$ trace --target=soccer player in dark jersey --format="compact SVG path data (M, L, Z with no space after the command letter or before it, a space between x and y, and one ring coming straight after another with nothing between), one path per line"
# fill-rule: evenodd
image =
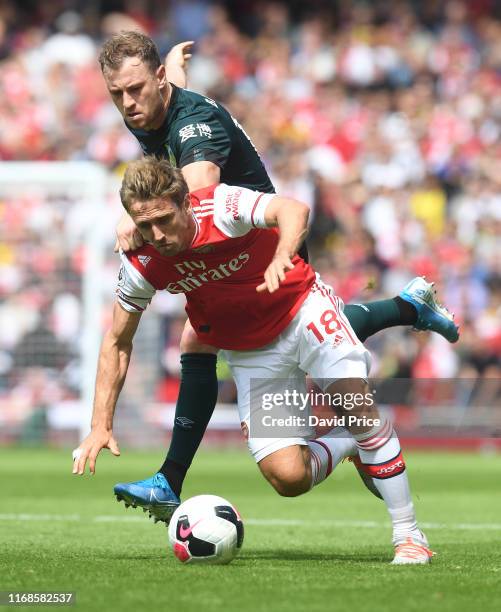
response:
M139 141L144 153L166 158L181 169L191 192L221 182L273 194L274 189L258 153L243 129L224 107L210 98L182 88L170 82L153 41L139 32L123 32L114 36L104 44L99 59L106 85L128 128ZM212 415L217 399L216 361L218 348L203 343L187 321L181 340L181 382L171 443L166 459L154 477L129 484L134 505L146 505L140 500L149 499L147 506L154 518L169 522L173 502L178 503L183 481ZM398 325L411 325L418 329L436 331L452 342L458 339L458 331L449 313L436 303L432 286L420 277L411 281L398 297L362 305L347 305L344 312L361 342L379 330ZM142 246L144 241L127 214L121 221L117 230L118 243L125 252ZM177 46L167 58L168 75L184 86L183 64L189 53L189 42ZM304 245L299 255L308 259ZM153 491L158 502L150 502Z

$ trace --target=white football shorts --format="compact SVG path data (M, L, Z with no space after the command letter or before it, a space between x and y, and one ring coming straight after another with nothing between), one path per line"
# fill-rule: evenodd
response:
M341 378L358 378L367 379L370 367L370 354L356 336L344 314L344 305L341 299L335 296L331 287L323 283L318 274L307 298L290 324L273 342L259 349L246 351L222 351L231 369L238 390L238 409L243 432L247 439L250 451L257 462L280 449L295 445L306 445L309 439L315 436L313 427L306 426L297 428L298 436L280 437L280 429L274 429L269 438L253 436L253 416L263 412L262 398L271 392L275 394L294 388L299 393L307 393L305 374L309 375L323 391L333 382ZM300 413L308 418L309 405ZM278 437L272 437L274 431Z

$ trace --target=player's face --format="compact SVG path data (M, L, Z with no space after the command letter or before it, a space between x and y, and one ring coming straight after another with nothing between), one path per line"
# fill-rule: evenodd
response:
M129 212L143 238L150 243L164 256L174 256L190 247L195 233L195 223L191 209L188 195L182 206L177 206L173 201L166 199L154 199L144 202L136 202L131 205Z
M109 92L115 104L127 123L133 128L139 128L148 130L159 128L164 119L168 102L166 94L167 86L165 68L162 64L155 72L137 57L126 57L119 68L115 70L105 69L103 75Z

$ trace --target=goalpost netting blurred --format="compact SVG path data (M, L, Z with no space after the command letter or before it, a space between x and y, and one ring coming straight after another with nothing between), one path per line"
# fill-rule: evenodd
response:
M110 320L120 258L113 252L116 223L122 211L118 197L119 179L100 165L88 162L13 162L0 164L0 443L47 443L74 444L89 431L98 351L103 333ZM143 446L159 444L167 430L165 408L155 403L155 389L161 374L162 328L163 322L161 308L151 308L143 317L134 345L134 352L125 386L119 402L116 430L122 442ZM177 302L175 308L182 311L182 305Z

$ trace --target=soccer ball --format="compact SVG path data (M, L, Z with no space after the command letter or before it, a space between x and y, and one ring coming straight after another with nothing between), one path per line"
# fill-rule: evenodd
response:
M169 540L176 557L183 563L195 563L226 564L232 561L242 546L244 534L243 522L237 510L226 499L212 495L200 495L191 498L181 504L174 513L170 521L168 530Z

